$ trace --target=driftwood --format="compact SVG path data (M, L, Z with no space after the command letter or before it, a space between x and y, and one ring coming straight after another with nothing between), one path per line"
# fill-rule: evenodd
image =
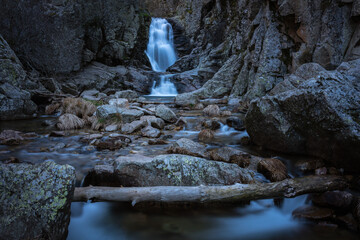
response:
M87 200L102 201L130 202L134 205L140 202L164 202L168 203L177 202L190 202L201 203L224 202L240 202L260 199L279 198L289 198L309 193L315 193L333 190L343 189L347 187L347 183L342 177L334 176L310 176L306 177L293 179L287 179L281 182L258 184L238 184L226 186L194 186L196 187L180 186L132 187L88 187L76 188L74 194L73 201L89 201Z

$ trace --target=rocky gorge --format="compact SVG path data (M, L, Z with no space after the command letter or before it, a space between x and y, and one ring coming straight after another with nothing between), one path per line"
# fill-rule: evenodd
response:
M0 239L65 239L94 238L74 229L77 201L106 201L107 189L123 191L114 201L129 201L138 214L126 219L136 225L152 226L149 209L223 209L231 205L254 205L258 199L271 199L261 212L286 206L289 198L305 194L305 200L288 211L291 224L305 221L316 227L334 230L334 239L342 234L345 239L356 239L359 229L360 177L360 0L317 0L313 1L265 0L240 0L152 1L124 0L88 1L79 0L15 1L0 0L0 171ZM221 234L195 235L203 228L178 230L163 223L160 233L150 231L149 235L136 235L131 227L123 223L128 233L123 239L167 238L166 232L176 239L231 239L242 236L251 238L256 235L237 235L227 236ZM201 190L200 205L191 189ZM249 188L250 193L240 199L237 186L245 192ZM313 229L308 233L318 239L324 238ZM184 193L177 196L184 201L174 201L174 193ZM267 194L257 198L257 191ZM180 218L180 213L171 213ZM178 224L181 229L187 224ZM265 234L259 239L267 239Z

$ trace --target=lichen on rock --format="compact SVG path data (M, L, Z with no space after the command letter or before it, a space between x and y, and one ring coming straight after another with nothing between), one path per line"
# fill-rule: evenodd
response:
M0 236L4 239L66 239L67 233L67 229L70 219L70 205L75 185L75 170L72 166L66 165L59 165L51 161L47 161L39 165L23 164L0 164L0 192L2 193L0 197L0 212L2 213L0 217Z

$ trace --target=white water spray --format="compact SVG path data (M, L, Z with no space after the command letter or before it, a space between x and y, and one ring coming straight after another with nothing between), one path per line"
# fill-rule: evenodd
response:
M154 81L151 91L150 97L151 96L176 96L178 93L175 86L174 85L170 80L170 76L172 75L161 75L160 78L160 82L158 85L157 81Z
M174 64L177 59L173 42L173 32L171 24L165 19L157 18L153 18L150 26L149 43L148 42L146 53L150 61L152 68L155 72L165 72L168 67ZM170 80L171 75L161 75L159 84L155 80L150 95L151 96L177 96L177 91L175 86Z

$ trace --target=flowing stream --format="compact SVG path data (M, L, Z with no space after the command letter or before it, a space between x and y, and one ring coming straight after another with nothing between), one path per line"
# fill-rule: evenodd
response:
M174 64L177 59L173 41L173 32L171 24L165 19L157 18L153 18L150 26L149 41L147 47L146 53L148 57L152 67L153 71L162 73L166 71L167 68ZM158 81L154 81L150 96L175 96L178 94L175 85L171 81L171 75L160 75L160 79Z
M151 92L149 96L154 96L154 97L158 96L162 97L162 96L166 97L167 96L176 96L178 93L176 88L174 84L170 81L170 76L172 75L161 75L160 78L160 82L154 81L153 86L151 90Z
M251 201L249 204L218 208L214 207L198 208L190 208L186 206L174 209L149 206L141 208L134 208L129 204L107 203L72 203L71 217L68 240L84 239L88 240L143 239L192 239L197 240L208 239L269 239L316 240L359 239L357 234L344 230L313 225L294 219L291 214L294 209L309 203L306 196L300 196L293 199ZM86 130L75 130L65 137L49 137L47 133L57 129L50 127L44 128L43 123L47 120L55 119L55 117L44 116L44 117L30 120L4 121L0 126L0 131L4 129L12 129L25 132L36 132L37 136L22 145L9 147L0 144L0 160L15 157L22 161L38 163L48 160L53 160L60 164L70 164L76 168L78 187L84 175L97 164L101 164L111 159L130 154L130 151L135 151L142 155L153 156L164 153L168 145L148 146L141 144L147 140L134 140L134 145L117 151L98 151L87 144L80 141ZM183 137L187 137L196 140L198 132L196 128L199 117L198 112L190 112L185 118L188 123L186 130L177 132L164 131L165 135L173 135L171 142ZM219 147L234 144L234 140L242 135L246 135L246 131L237 131L223 124L216 134L214 142ZM293 167L288 166L291 175L298 176ZM247 150L242 145L233 145L238 149ZM287 164L291 164L291 161L287 160Z

